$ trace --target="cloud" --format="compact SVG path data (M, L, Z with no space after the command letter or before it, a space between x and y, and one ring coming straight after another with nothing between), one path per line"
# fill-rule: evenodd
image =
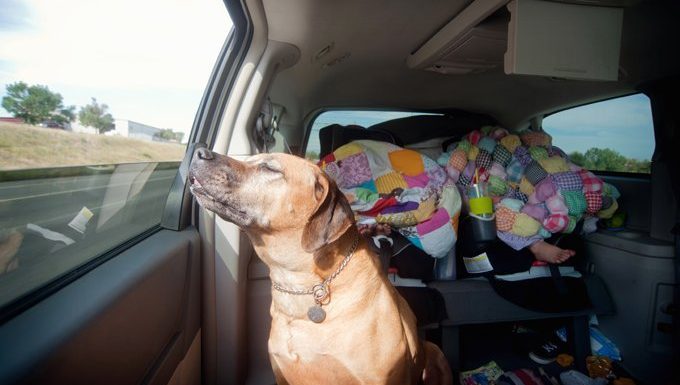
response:
M184 0L119 0L113 1L67 0L56 1L24 0L29 20L22 28L0 28L0 59L0 85L22 80L30 84L43 84L64 95L66 104L89 103L89 96L93 96L108 104L119 115L132 119L143 119L132 115L146 105L157 114L183 116L181 124L173 124L178 118L158 117L159 124L191 126L199 99L185 107L188 111L176 111L183 108L172 104L164 108L162 102L165 95L182 93L201 96L218 55L232 25L224 4L219 0L188 1ZM122 96L117 100L106 100L105 95ZM79 100L68 100L69 95Z
M544 119L543 124L544 130L553 136L553 143L567 152L579 151L583 153L590 148L609 148L617 151L625 156L641 159L651 159L655 145L654 140L653 123L649 99L643 93L579 107L559 112Z
M649 99L644 94L640 94L587 105L560 112L550 116L544 119L544 125L548 126L554 129L561 129L573 131L592 131L594 127L599 128L608 128L619 129L634 128L651 124L649 117L651 116L651 111Z
M25 2L21 0L0 0L0 8L3 12L0 12L0 31L7 30L15 30L26 27L28 23L29 10Z

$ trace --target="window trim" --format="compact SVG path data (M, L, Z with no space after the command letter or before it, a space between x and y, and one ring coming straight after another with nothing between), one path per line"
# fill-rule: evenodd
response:
M610 177L633 178L641 179L646 180L651 180L651 171L648 173L623 172L617 171L608 171L588 170L597 176Z
M233 26L222 47L198 108L189 137L185 158L192 156L187 150L200 146L201 142L213 143L221 121L226 102L251 40L252 30L249 19L245 16L242 2L225 0L228 15L232 20ZM0 306L0 326L94 269L163 229L161 225L167 215L178 217L178 226L172 230L184 229L192 220L191 213L193 199L186 186L186 176L178 170L176 178L167 197L166 205L158 223L111 248L93 256L82 263L53 277L44 283ZM172 193L175 188L184 192L179 200ZM177 179L181 179L182 187L175 186Z
M542 115L542 121L546 118L550 116L558 113L576 108L598 103L612 100L631 96L640 94L644 94L646 96L650 99L650 106L651 104L651 97L642 91L636 91L614 96L613 96L602 99L597 100L575 105L570 106L557 110ZM541 130L543 130L542 122L541 123Z
M162 215L161 226L173 230L182 230L195 221L191 214L194 201L187 184L188 168L195 150L202 147L211 148L214 142L222 120L228 98L230 94L252 38L252 26L249 18L245 16L243 4L238 1L224 1L233 25L218 56L217 60L205 88L203 96L197 110L184 159L166 199L166 206Z

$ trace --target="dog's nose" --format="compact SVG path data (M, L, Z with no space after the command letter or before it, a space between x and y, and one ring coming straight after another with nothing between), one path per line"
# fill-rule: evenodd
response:
M206 160L211 160L215 157L214 156L211 151L206 148L200 148L196 151L196 155L199 159Z

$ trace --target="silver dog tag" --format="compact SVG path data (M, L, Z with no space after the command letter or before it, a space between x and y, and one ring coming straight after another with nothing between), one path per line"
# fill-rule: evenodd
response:
M326 317L326 312L322 309L320 305L317 304L317 305L310 307L307 314L309 319L314 322L316 323L320 323L324 321Z

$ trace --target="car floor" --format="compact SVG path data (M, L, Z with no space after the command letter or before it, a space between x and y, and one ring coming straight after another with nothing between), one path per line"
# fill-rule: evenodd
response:
M533 347L542 342L549 333L567 322L560 319L532 321L465 326L461 328L461 371L473 370L493 361L504 371L510 371L525 368L537 369L542 367L545 372L559 381L559 373L573 369L573 367L564 368L555 362L545 365L537 364L529 358L529 353ZM614 373L618 376L633 378L633 377L614 364ZM644 385L640 381L634 379L637 385Z

